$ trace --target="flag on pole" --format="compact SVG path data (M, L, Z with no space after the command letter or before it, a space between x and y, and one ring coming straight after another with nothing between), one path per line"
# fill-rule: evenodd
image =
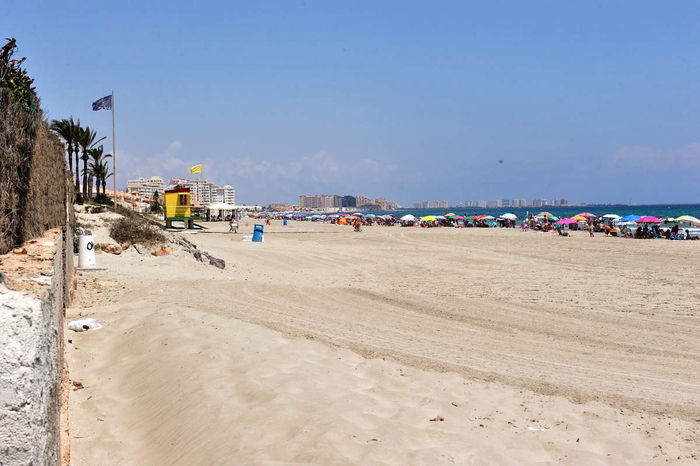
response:
M92 103L92 110L94 111L105 110L112 110L112 95L108 95Z
M202 164L197 164L199 165L192 166L190 169L190 173L202 173Z

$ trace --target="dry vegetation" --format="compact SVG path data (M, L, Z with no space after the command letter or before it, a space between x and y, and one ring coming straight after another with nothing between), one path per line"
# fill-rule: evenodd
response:
M0 88L0 213L0 254L7 252L17 245L30 238L40 236L44 230L54 227L67 225L67 203L72 205L72 188L69 184L69 178L66 165L63 146L55 135L51 133L46 122L42 118L41 110L31 114L14 101L10 89Z
M114 221L110 227L110 236L117 242L122 245L127 244L131 245L135 244L152 245L165 242L167 241L166 237L160 230L158 226L144 217L127 209L117 207L116 212L124 216Z

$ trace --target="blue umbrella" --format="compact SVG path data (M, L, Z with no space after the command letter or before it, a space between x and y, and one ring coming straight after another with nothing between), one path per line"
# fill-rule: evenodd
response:
M637 215L631 214L626 216L624 216L614 221L618 222L635 222L642 217Z

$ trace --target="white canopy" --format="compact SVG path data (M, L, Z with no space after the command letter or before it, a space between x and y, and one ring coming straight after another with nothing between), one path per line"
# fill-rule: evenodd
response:
M237 206L228 204L222 202L218 203L215 203L205 207L211 210L234 210L238 207Z

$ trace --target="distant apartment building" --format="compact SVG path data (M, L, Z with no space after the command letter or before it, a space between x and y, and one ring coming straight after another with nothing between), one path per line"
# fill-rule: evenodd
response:
M304 195L298 196L298 206L302 208L334 209L341 206L342 202L342 198L338 195L328 195L320 194L318 195Z
M550 206L555 206L555 207L559 206L559 199L551 199L549 203Z
M512 207L522 208L527 206L527 202L526 199L514 199L512 202Z
M341 198L341 207L356 207L357 205L357 201L355 197L356 196L346 195Z
M569 200L565 198L561 198L563 199L560 199L560 206L568 206L569 204Z
M372 198L368 196L364 195L359 195L355 197L356 199L356 207L361 207L365 206L374 205L376 201Z
M487 207L490 208L497 208L501 207L501 200L499 199L495 199L497 200L489 200L487 203Z
M465 207L469 208L470 207L475 207L475 205L474 201L468 200L464 202Z
M229 185L221 186L212 182L198 179L190 180L182 178L172 178L169 183L172 186L180 186L189 188L192 196L192 200L204 205L222 202L232 205L236 204L235 188Z
M486 208L488 204L489 203L485 200L477 200L476 203L476 207L481 208Z
M448 208L450 203L446 200L432 200L430 201L423 201L418 203L414 203L414 208L421 209L429 209Z
M501 202L501 207L507 208L505 207L511 207L512 205L512 204L511 200L507 199L502 199Z
M151 198L156 191L161 197L165 189L164 180L158 176L153 176L150 178L138 178L134 180L128 180L126 186L126 192L134 195Z
M543 207L547 204L547 200L545 199L533 199L532 202L532 207Z

